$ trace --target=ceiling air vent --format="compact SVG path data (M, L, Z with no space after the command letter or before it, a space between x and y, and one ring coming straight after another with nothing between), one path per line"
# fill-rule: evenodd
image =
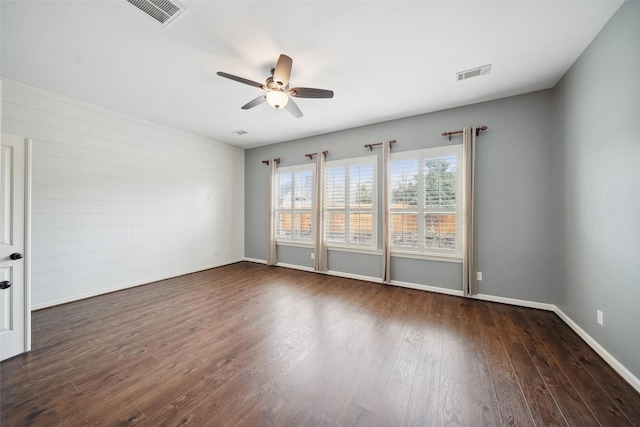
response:
M238 130L231 132L234 134L238 136L244 135L248 133L247 131L240 129L242 130Z
M491 69L491 64L490 64L468 70L456 73L456 80L459 81L478 76L488 74Z
M181 5L174 1L164 0L125 0L143 12L155 21L166 27L171 22L185 10L184 6Z

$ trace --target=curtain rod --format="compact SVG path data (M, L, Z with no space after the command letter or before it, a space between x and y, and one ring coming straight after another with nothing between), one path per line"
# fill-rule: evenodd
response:
M307 158L312 159L314 158L312 157L317 155L317 153L309 153L304 155L306 156L304 157L309 157ZM324 155L325 159L329 151L327 150L323 151L322 150L323 157Z
M368 148L371 152L372 151L374 146L380 146L384 143L383 142L379 142L379 143L368 144L364 144L364 148ZM394 140L392 140L388 142L391 145L395 144L398 141Z
M269 165L270 160L262 160L262 163L268 165ZM280 158L274 158L273 160L277 163L279 164L280 162Z
M450 141L451 139L451 135L459 134L463 133L463 130L459 130L457 131L447 132L443 132L442 135L444 137L448 137ZM483 125L484 126L478 127L476 127L476 136L478 136L480 131L485 131L489 128L488 127Z

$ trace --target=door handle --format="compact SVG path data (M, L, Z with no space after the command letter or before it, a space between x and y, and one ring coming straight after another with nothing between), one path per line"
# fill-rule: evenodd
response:
M3 281L1 282L0 283L0 289L7 289L11 287L12 283L11 281Z
M10 255L10 259L14 260L18 260L23 258L23 255L20 253L14 253Z

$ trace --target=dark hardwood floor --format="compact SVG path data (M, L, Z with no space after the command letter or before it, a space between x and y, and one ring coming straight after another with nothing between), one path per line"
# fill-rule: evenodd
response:
M553 313L243 262L39 311L33 313L33 352L1 363L1 426L170 425L219 426L311 426L315 425L440 426L534 426L617 426L640 425L640 396Z

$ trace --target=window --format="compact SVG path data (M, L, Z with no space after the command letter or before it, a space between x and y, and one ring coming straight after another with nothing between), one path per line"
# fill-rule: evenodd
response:
M324 208L325 220L325 234L328 245L334 246L377 248L376 195L376 156L368 156L362 158L325 162Z
M460 145L456 145L423 150L392 154L389 168L390 225L392 250L442 256L461 257L462 245L461 239L462 171L461 164L462 150Z
M313 223L312 218L314 165L299 166L278 168L276 173L274 197L275 217L275 230L276 240L283 241L313 243Z

